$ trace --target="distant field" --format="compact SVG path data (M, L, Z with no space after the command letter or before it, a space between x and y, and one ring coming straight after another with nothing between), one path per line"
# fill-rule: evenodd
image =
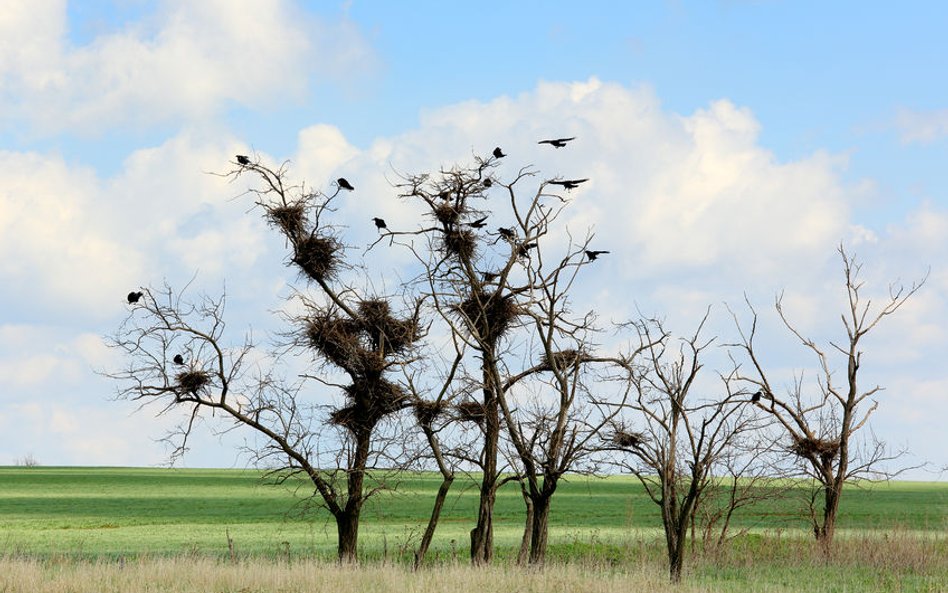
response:
M259 472L242 470L0 467L0 553L54 556L113 557L131 555L201 554L219 557L227 553L227 534L233 539L239 554L280 558L286 555L332 556L335 527L324 510L302 511L298 504L308 491L262 483ZM551 556L568 557L588 550L610 554L634 541L654 541L660 527L656 509L637 482L624 476L604 479L575 478L563 484L555 499L551 521ZM844 498L840 521L841 535L891 531L942 537L948 526L948 483L893 482L848 490ZM397 491L374 498L364 511L360 542L366 556L396 556L418 541L439 481L435 475L415 475L400 481ZM432 551L440 557L464 556L476 506L476 490L458 479L448 502ZM737 517L737 526L752 527L757 533L774 532L809 537L795 510L798 500L787 500ZM519 542L523 521L523 504L516 486L502 490L497 503L496 539L502 558Z

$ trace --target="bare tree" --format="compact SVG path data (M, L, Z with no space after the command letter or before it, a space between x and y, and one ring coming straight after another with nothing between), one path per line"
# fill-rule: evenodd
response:
M112 338L112 345L126 354L129 365L111 376L120 381L119 396L161 406L163 411L188 410L187 420L169 438L174 444L173 458L184 453L196 421L206 412L219 413L228 423L223 430L241 427L255 431L263 444L252 452L255 461L272 469L280 479L302 474L313 484L314 495L336 520L340 561L356 561L360 514L364 501L380 488L365 488L366 472L377 464L393 466L378 428L383 421L411 404L405 387L389 377L412 362L415 345L425 335L419 324L420 303L410 306L407 314L399 317L386 297L366 296L356 283L338 281L344 272L353 270L337 232L326 219L333 212L332 203L346 183L330 195L287 184L285 167L274 169L240 156L229 178L252 173L263 185L251 191L268 222L284 236L290 248L289 264L296 268L316 294L299 293L302 313L287 316L292 328L275 357L301 351L311 357L310 370L295 380L284 380L275 369L248 369L247 360L254 346L248 341L230 347L225 340L224 297L189 303L170 287L142 291L132 306L131 313ZM315 393L332 389L343 395L343 405L326 409L312 401Z
M846 482L860 478L890 477L895 474L882 466L900 455L888 452L884 444L873 435L869 441L857 442L856 435L865 427L879 405L875 397L883 388L877 385L867 389L860 387L858 379L862 363L861 341L884 319L898 310L923 286L927 276L907 287L900 284L890 285L888 294L877 307L862 294L864 282L860 277L862 265L841 246L837 248L842 260L847 306L841 316L846 339L822 345L801 333L785 314L782 294L775 299L775 308L784 325L816 359L818 367L814 394L806 391L802 377L795 380L785 395L778 394L755 343L758 317L751 304L747 304L753 316L748 328L732 313L742 341L735 345L749 358L749 373L741 377L757 389L756 406L773 417L789 439L787 449L795 458L801 472L814 481L808 500L809 519L816 539L829 551L833 540L841 495ZM845 367L845 379L839 383L837 369Z
M680 582L686 548L688 528L692 525L698 502L710 483L711 471L743 435L758 429L760 423L744 395L730 390L731 375L723 376L724 394L716 398L698 398L691 395L703 365L701 359L713 340L701 338L701 332L708 318L707 313L692 336L682 340L676 350L670 333L656 320L636 322L629 325L637 332L642 351L642 364L626 364L625 371L633 395L623 407L625 412L621 422L615 422L611 439L616 463L637 477L654 503L660 507L671 580Z

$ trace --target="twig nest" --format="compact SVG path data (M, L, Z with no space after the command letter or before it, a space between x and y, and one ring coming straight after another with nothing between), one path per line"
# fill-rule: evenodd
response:
M415 417L421 427L430 428L437 418L443 414L447 406L443 401L439 401L417 400L413 405Z
M371 379L358 379L344 389L347 399L347 405L334 411L330 414L330 422L348 429L353 432L369 431L385 416L404 408L408 405L408 399L403 389L399 386L386 380L375 378Z
M180 389L184 393L194 395L210 383L211 378L208 372L201 370L187 370L180 373L176 376L176 381Z
M825 439L802 437L793 437L793 443L788 449L797 456L807 458L816 456L825 459L833 459L839 454L840 442L836 439Z
M396 353L401 352L412 345L418 338L418 327L417 320L413 318L402 320L395 318L391 313L389 302L383 299L367 299L358 303L359 323L368 336L373 350L389 353Z
M645 435L642 433L624 429L616 429L611 438L611 441L616 445L623 448L637 448L641 446L645 443L646 439Z
M306 234L294 241L294 255L292 260L306 276L314 280L321 281L331 278L335 272L339 261L338 254L341 248L340 244L334 237L316 234Z
M432 208L432 214L436 220L446 227L452 227L457 225L463 212L463 207L456 207L452 202L443 202L436 205Z
M469 400L457 403L455 407L458 419L463 422L469 422L479 424L483 423L486 418L486 412L482 403L474 400Z
M463 261L471 261L475 256L477 244L477 235L470 229L451 228L444 233L442 237L442 248L446 255L456 257Z
M494 344L505 334L511 323L522 313L519 305L510 297L505 297L495 292L481 291L475 293L463 301L453 306L453 310L464 320L470 331L483 341L490 344Z
M541 357L540 364L548 369L569 370L576 366L585 360L587 355L584 351L575 349L567 349L560 351L554 352L549 356L545 351Z
M288 204L270 207L266 207L266 215L271 224L281 229L286 236L293 238L301 237L305 232L306 215L305 206L302 202Z

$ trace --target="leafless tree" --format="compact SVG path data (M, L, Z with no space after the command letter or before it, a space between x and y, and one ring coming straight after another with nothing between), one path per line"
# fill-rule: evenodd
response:
M420 303L409 304L407 315L398 316L387 297L367 296L354 281L339 280L347 272L360 272L348 260L345 247L328 219L340 188L330 195L287 184L285 167L274 169L244 157L227 176L253 175L261 185L251 192L267 221L284 236L290 249L289 262L309 285L298 293L301 313L286 316L291 325L275 358L301 352L310 358L309 368L298 379L286 380L277 369L247 364L254 348L249 340L228 347L224 318L224 297L190 303L168 285L158 291L146 289L112 339L112 346L125 353L128 365L111 376L120 381L119 396L160 406L162 411L187 410L187 419L169 439L174 443L173 457L184 453L196 421L209 412L226 420L225 430L239 427L252 429L263 444L252 452L255 461L272 469L280 479L302 474L313 484L314 496L335 518L338 535L338 558L346 562L356 561L360 512L366 499L379 489L365 487L366 472L377 465L394 465L379 428L384 420L411 404L406 389L392 377L412 361L417 342L425 336L419 322ZM313 396L331 389L343 395L344 405L328 409L313 402Z
M740 378L752 384L759 397L755 406L773 417L789 440L786 447L796 460L800 471L814 482L807 505L814 535L828 553L832 545L841 495L847 482L861 478L888 478L897 473L884 467L885 463L899 457L901 453L890 453L874 435L861 443L856 438L879 406L875 397L883 388L877 385L865 390L858 382L862 361L861 341L885 318L896 312L923 286L927 276L907 287L901 284L890 284L888 295L877 305L863 294L864 282L860 277L862 265L840 246L847 306L840 316L845 334L844 339L822 345L801 333L785 313L782 294L775 299L775 308L784 326L816 359L815 392L808 392L800 375L783 395L778 393L760 352L755 345L758 315L748 301L752 321L746 326L732 313L742 341L737 345L749 361L749 371ZM839 367L844 368L844 381L837 381Z
M670 334L657 319L628 324L637 334L642 350L642 363L626 365L625 370L633 395L624 406L623 418L615 423L611 438L615 462L637 477L654 503L660 507L665 536L671 581L680 581L687 541L687 534L703 492L709 487L712 468L722 460L742 436L759 429L760 421L744 395L727 388L733 378L730 374L723 377L722 396L701 398L691 395L703 366L702 359L713 340L702 338L701 333L708 317L706 313L693 336L681 340L677 349Z

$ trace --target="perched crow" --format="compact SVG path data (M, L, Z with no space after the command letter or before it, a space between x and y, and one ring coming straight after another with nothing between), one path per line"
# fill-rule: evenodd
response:
M482 272L482 276L484 281L487 282L491 282L499 277L499 273L489 272Z
M755 403L761 400L762 393L759 389L757 392L752 395L751 400L752 403Z
M128 293L127 298L128 303L131 304L137 303L144 293L140 291L136 292L135 291Z
M449 191L443 191L438 194L439 198L443 200L449 200L451 196Z
M558 185L562 186L565 190L571 190L577 187L581 184L589 180L587 177L583 179L577 179L558 181L549 181L550 184Z
M184 360L182 355L180 354L176 354L173 358L173 360L174 364L179 365L184 365Z
M236 155L236 159L238 163L239 164L244 166L252 164L248 156L244 155Z
M372 220L373 220L376 227L380 230L385 229L387 228L386 223L382 218L377 217L373 217Z
M486 215L472 222L465 224L473 228L482 228L486 225L486 221L488 217Z
M497 231L500 235L502 237L508 240L512 240L515 238L515 234L513 230L509 228L503 227L498 227Z
M610 253L610 251L600 250L586 250L585 253L589 261L594 261L601 255Z
M556 148L560 148L565 147L567 143L575 139L575 137L571 137L567 138L562 138L542 140L537 143L540 144L549 144Z
M483 181L483 185L488 188L489 188L493 185L493 181L489 178L487 178Z
M503 153L501 147L495 147L495 148L492 153L495 158L502 158L506 156L508 156L507 155Z
M529 250L537 247L539 245L534 242L530 243L520 244L517 249L517 253L519 257L529 257Z
M354 188L346 179L341 177L342 178L337 179L337 183L340 188L350 191L354 191Z

